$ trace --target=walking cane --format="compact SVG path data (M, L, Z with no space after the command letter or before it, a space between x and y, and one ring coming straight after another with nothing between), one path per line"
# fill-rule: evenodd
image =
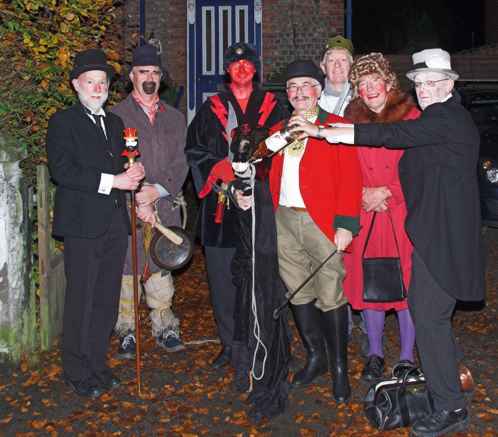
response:
M273 313L273 317L276 321L278 319L283 308L287 306L288 304L301 289L310 281L327 262L339 251L335 248L329 256L308 276L286 299L283 303L276 308Z
M133 281L133 293L135 324L136 346L136 375L137 389L139 397L142 395L141 390L141 345L139 307L138 280L137 244L137 236L136 225L137 221L136 212L136 204L135 191L131 191L131 205L130 209L132 237L131 240L131 246ZM125 149L122 154L128 159L128 165L131 166L135 163L135 158L139 156L138 147L138 138L136 128L124 128Z

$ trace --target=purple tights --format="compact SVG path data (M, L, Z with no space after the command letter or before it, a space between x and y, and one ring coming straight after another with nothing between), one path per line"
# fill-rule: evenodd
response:
M384 330L385 312L376 310L363 310L363 315L366 323L369 342L369 349L368 356L375 355L382 357L384 356L382 344L382 339ZM401 345L400 360L407 360L414 361L413 353L415 341L415 330L409 309L397 311L400 334L400 341Z

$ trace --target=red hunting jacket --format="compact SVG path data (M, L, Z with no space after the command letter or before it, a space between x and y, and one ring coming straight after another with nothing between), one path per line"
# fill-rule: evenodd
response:
M359 230L359 219L362 189L362 180L356 148L347 146L330 144L324 139L309 138L304 154L300 162L299 176L300 180L300 191L307 210L313 220L326 236L333 242L336 229L340 227L352 231L353 235L357 234ZM280 188L284 157L283 152L273 156L269 178L274 207L277 208L280 194ZM325 112L321 108L315 124L320 125L338 122L347 122L344 118ZM282 128L285 122L280 122L272 128L273 132Z

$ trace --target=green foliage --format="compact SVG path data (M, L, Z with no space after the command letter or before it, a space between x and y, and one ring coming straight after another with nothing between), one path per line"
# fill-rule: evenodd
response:
M75 96L69 81L69 74L74 53L92 47L102 47L118 73L121 73L118 33L109 31L115 19L119 3L114 0L0 0L0 106L0 117L3 131L17 143L19 148L28 152L28 157L23 163L23 167L30 180L34 181L36 164L46 161L45 138L48 119L57 110L74 102Z

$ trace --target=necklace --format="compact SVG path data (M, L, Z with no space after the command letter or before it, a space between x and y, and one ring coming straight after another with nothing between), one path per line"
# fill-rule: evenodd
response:
M301 156L304 152L306 144L307 143L305 139L297 139L289 145L285 150L285 153L290 156L297 157ZM307 121L315 120L318 115L319 109L317 105L315 107L304 112L302 115Z

